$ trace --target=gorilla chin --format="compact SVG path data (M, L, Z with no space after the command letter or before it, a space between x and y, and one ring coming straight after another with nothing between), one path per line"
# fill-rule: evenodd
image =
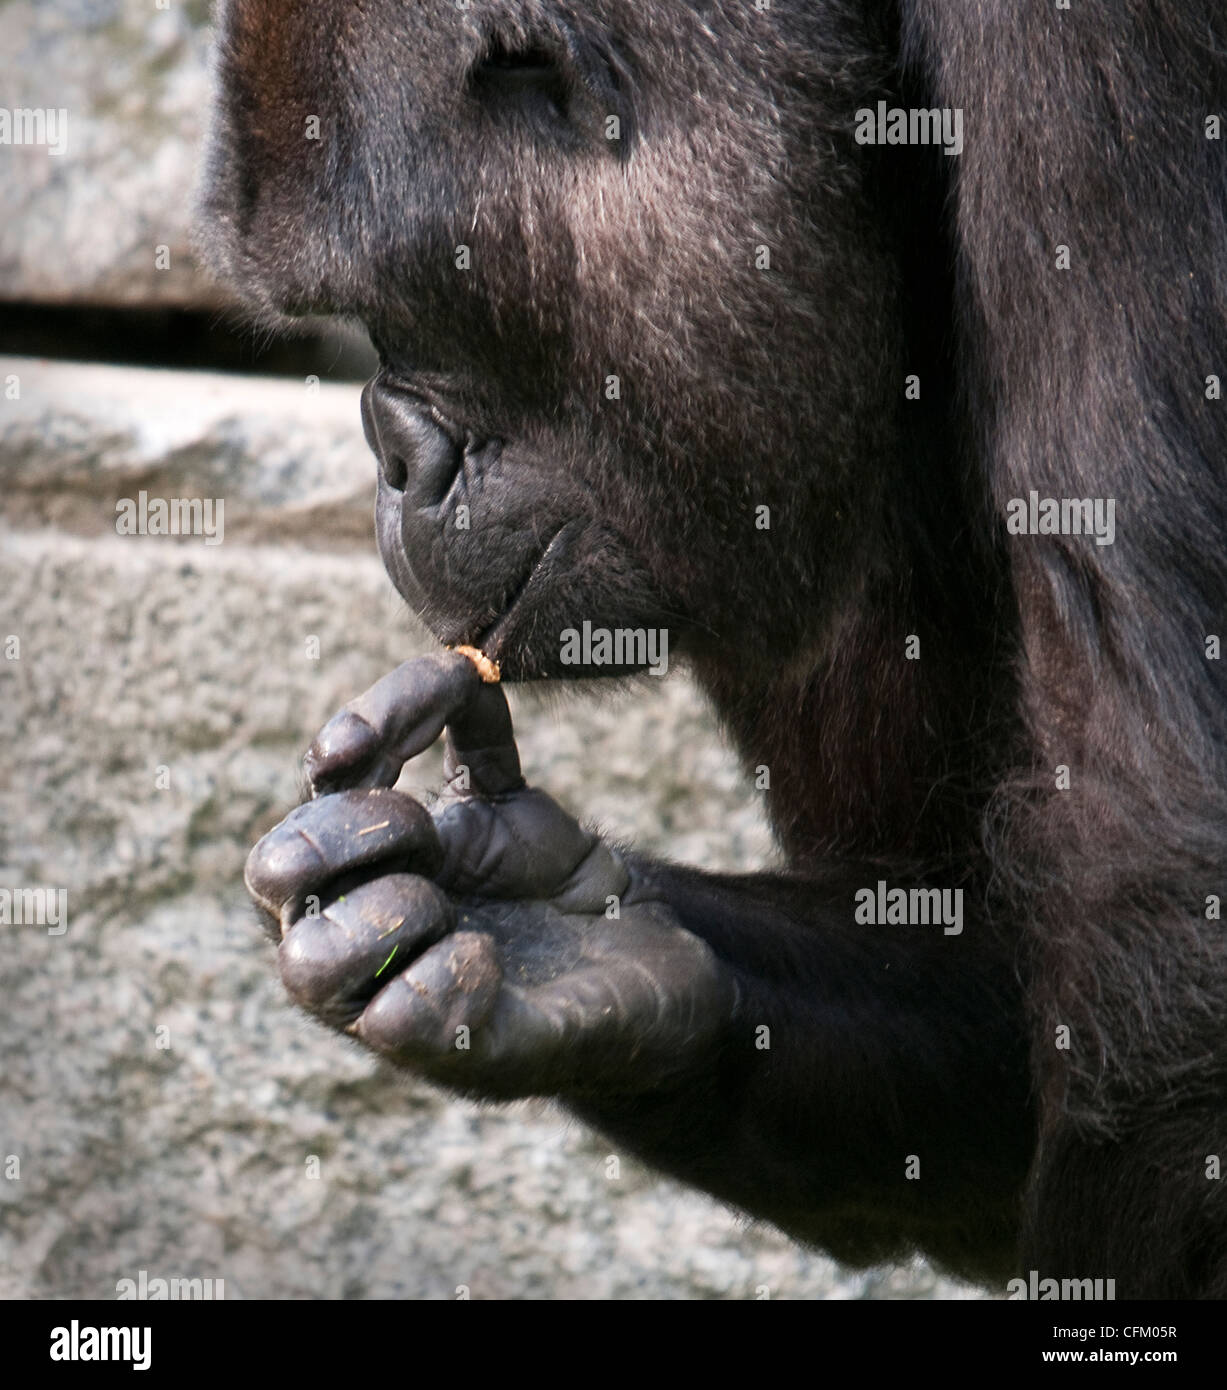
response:
M443 644L473 646L498 663L505 679L516 681L626 676L642 672L643 666L614 661L576 663L566 636L581 628L659 634L676 652L680 631L662 633L661 608L645 570L626 541L595 515L581 490L561 483L556 470L512 442L467 431L406 382L384 369L363 389L363 431L378 462L376 529L380 555L395 587ZM659 641L640 643L646 649L659 650Z

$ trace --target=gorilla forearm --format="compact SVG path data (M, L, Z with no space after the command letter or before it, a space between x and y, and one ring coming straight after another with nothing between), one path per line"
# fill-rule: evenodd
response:
M991 938L983 922L969 922L960 937L945 937L938 926L853 926L853 893L882 870L839 867L822 880L715 876L634 859L631 872L667 901L684 928L706 940L737 981L736 1005L718 1039L674 1082L646 1093L636 1090L634 1065L627 1067L625 1088L571 1103L579 1117L650 1163L851 1262L869 1263L912 1247L963 1273L988 1277L1006 1270L1016 1245L1020 1192L1034 1147L1020 986L1009 945Z

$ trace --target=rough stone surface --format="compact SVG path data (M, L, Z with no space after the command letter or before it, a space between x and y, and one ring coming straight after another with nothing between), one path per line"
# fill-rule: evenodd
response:
M298 759L316 729L342 702L429 641L407 618L378 565L372 537L373 465L360 435L356 389L284 383L0 360L0 640L20 638L19 657L0 645L0 886L68 889L68 931L0 926L0 1297L112 1297L119 1278L224 1278L226 1297L452 1297L466 1284L474 1297L752 1298L764 1284L775 1298L976 1297L919 1266L900 1272L851 1273L624 1159L618 1180L606 1178L606 1147L546 1102L485 1110L417 1084L307 1021L289 1006L240 884L247 848L298 799ZM752 797L690 685L677 675L611 698L546 704L511 694L526 772L566 804L618 834L677 858L735 870L765 863L771 849ZM115 502L144 490L152 496L224 498L224 542L115 534ZM411 769L409 784L429 787L441 767L436 750Z
M49 144L0 145L0 178L6 207L0 222L0 298L104 304L211 306L223 302L222 292L201 272L190 250L188 223L208 107L209 0L177 0L164 10L149 0L9 0L0 6L0 98L6 107L67 112L67 138L65 152L56 155ZM167 247L166 268L158 269L158 247Z

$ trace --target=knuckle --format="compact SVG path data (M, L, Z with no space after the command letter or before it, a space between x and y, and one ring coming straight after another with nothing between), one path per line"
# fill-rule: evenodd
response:
M265 835L249 854L245 869L245 880L249 893L263 906L276 915L294 892L297 885L309 882L318 874L322 865L319 850L287 819Z
M385 987L368 1005L353 1030L362 1041L375 1050L403 1061L434 1061L440 1064L462 1064L479 1042L473 1036L492 1012L500 991L502 972L495 946L490 936L463 930L416 961L411 968Z
M381 743L378 733L365 719L350 709L343 709L327 723L310 746L304 758L304 765L312 786L317 787L326 782L352 780L360 776L379 755Z
M296 921L280 946L279 964L284 985L295 1002L329 1022L344 1026L356 1018L368 1000L410 963L424 949L440 939L451 926L451 906L430 882L408 875L392 875L361 885L339 898L317 916Z

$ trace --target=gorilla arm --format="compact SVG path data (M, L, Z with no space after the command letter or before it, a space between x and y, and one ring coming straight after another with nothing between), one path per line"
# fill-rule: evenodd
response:
M958 938L927 927L853 925L853 893L891 870L844 864L805 878L710 875L623 854L583 828L543 793L524 785L502 688L482 684L467 658L447 653L405 664L332 719L307 755L315 796L255 846L246 869L250 891L275 921L283 979L295 1000L322 1020L434 1082L480 1098L554 1095L594 1127L652 1164L849 1261L867 1264L918 1247L949 1267L982 1279L1007 1270L1014 1250L1018 1195L1032 1146L1020 995L1007 948L973 920ZM391 788L402 766L447 728L447 786L432 814ZM306 913L313 895L325 906L317 916Z

